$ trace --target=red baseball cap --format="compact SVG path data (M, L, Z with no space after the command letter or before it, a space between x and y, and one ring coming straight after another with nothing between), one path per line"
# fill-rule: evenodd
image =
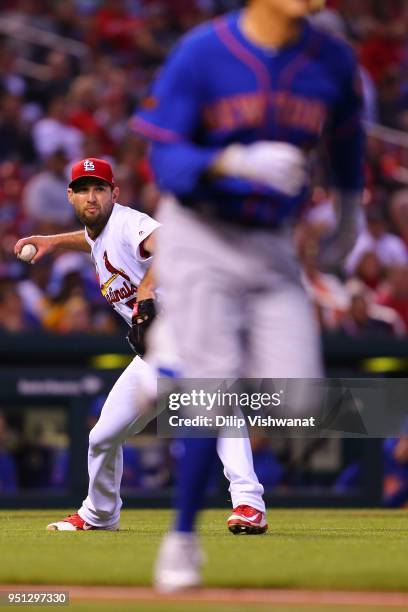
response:
M71 180L69 187L78 179L86 177L94 177L105 181L113 187L114 185L114 181L113 172L110 164L106 160L95 158L86 158L74 164L71 171Z

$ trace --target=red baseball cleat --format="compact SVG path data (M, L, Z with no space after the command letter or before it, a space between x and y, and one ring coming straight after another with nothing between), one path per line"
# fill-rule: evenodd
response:
M247 505L241 505L233 509L233 513L227 520L228 529L235 535L243 534L250 535L257 535L265 533L267 531L268 527L265 514L257 509Z
M88 523L83 519L82 519L78 513L68 516L62 520L47 525L46 529L54 531L62 531L95 530L110 530L114 531L119 530L119 522L111 526L104 527L100 527L94 526Z

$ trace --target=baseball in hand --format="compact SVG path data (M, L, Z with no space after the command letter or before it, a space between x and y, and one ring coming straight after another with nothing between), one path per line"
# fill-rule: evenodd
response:
M18 258L23 261L29 263L37 253L37 248L32 244L25 244L18 255Z

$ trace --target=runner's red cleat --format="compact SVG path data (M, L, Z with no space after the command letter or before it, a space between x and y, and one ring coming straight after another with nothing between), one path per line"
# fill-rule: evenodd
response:
M235 535L243 534L252 535L257 535L265 533L267 531L268 527L266 520L266 514L248 505L241 505L233 509L233 514L228 518L227 523L229 530Z

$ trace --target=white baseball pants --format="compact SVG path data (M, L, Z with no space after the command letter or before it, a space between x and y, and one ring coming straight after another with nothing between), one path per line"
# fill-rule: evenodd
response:
M148 422L153 418L154 414L138 414L137 407L138 389L143 378L153 376L150 366L139 357L135 357L116 382L108 396L97 423L90 433L88 459L89 483L88 495L79 511L80 516L91 525L102 527L110 527L119 521L122 502L120 495L120 487L123 469L122 445L128 437L142 431ZM265 506L262 498L263 488L257 478L253 468L252 454L249 441L247 437L230 439L220 437L218 441L218 454L224 466L224 473L230 481L230 490L233 508L243 503L264 512Z

